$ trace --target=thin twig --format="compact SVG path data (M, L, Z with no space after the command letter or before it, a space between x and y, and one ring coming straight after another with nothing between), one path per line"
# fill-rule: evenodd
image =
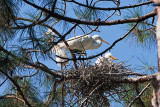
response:
M149 4L154 3L152 1L148 1L146 2L133 5L120 7L117 7L113 8L115 7L111 8L104 8L92 6L89 6L78 2L74 0L70 1L73 2L74 2L74 3L79 5L82 6L93 9L102 10L106 11L109 10L107 11L114 10L119 10L124 9L137 7Z
M8 96L4 96L0 97L0 99L9 98L14 98L23 102L25 107L25 101L23 99L19 98L14 95L11 96L7 95Z
M149 84L145 86L143 90L134 98L136 99L133 99L127 107L131 107L134 102L141 96L144 92L151 84L150 82Z
M6 82L8 78L6 78L0 85L0 87Z

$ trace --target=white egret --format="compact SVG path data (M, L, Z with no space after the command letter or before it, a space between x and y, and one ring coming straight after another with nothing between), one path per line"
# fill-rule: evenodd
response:
M105 53L105 55L97 58L96 62L95 60L95 65L101 66L105 63L107 62L112 63L113 58L115 60L119 60L117 58L113 57L111 53L110 52L106 52L108 53Z
M68 44L70 49L75 50L82 51L80 52L90 49L96 49L100 47L103 41L104 42L108 44L109 44L109 43L105 41L98 35L90 36L91 35L87 35L83 36L85 35L81 35L79 36L73 37L67 40L66 40ZM65 46L67 45L63 42L61 42L56 45L60 48L62 48L69 49Z

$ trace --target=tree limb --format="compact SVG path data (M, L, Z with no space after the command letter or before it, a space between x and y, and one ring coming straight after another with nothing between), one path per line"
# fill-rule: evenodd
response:
M56 77L60 78L63 76L59 74L57 74L46 68L37 64L32 63L24 59L18 57L12 53L8 51L2 47L0 45L0 51L2 51L14 58L16 58L16 59L21 61L23 63L31 66L35 68L36 69L40 69L50 74L51 75L55 76Z
M98 21L100 22L94 21L88 21L80 20L68 17L63 16L53 12L53 11L48 10L32 3L26 0L23 0L23 1L32 6L36 8L46 12L50 14L50 16L54 17L55 18L59 18L57 19L64 20L69 22L73 22L79 24L93 25L95 26L100 25L98 26L109 25L116 25L120 24L131 23L140 22L145 20L151 17L153 17L157 14L156 12L152 12L143 16L135 18L125 19L120 20L108 21Z

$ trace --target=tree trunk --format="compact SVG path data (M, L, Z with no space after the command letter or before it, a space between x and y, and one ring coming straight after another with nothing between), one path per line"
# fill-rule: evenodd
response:
M160 73L160 7L158 6L157 6L155 11L157 11L158 19L157 17L157 22L156 35L157 42L158 54L158 68Z
M153 88L153 97L151 101L153 107L160 107L160 6L157 6L155 10L157 13L157 17L158 15L157 20L156 34L157 44L157 50L158 54L157 52L158 56L158 70L159 72L156 78L153 78L152 82ZM158 0L151 0L154 2L158 4L160 3L160 1Z

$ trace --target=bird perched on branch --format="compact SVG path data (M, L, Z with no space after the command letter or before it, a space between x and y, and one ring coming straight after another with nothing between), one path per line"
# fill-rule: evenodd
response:
M89 35L82 35L74 37L73 37L65 41L68 43L70 49L76 51L74 50L81 52L83 52L90 49L96 49L100 47L102 43L103 42L107 44L110 44L104 40L98 35L91 36ZM68 48L64 42L61 42L59 43L55 46L54 46L52 50L56 55L56 61L58 62L62 62L67 63L67 59L62 59L65 58L69 58L68 57L66 50L68 50ZM51 35L55 36L55 33L50 29L48 29L48 30L44 35L50 34ZM62 57L63 57L63 58L59 58ZM58 57L59 55L60 57ZM59 63L58 65L60 65Z
M105 55L97 58L96 62L95 60L95 65L101 66L105 63L110 62L108 63L113 63L112 60L119 60L117 58L113 57L111 53L110 52L106 52L108 53L105 53Z
M104 42L107 44L110 44L104 40L98 35L91 36L89 35L81 35L79 36L73 37L65 41L68 43L70 49L72 50L76 50L80 52L83 52L90 49L96 49L100 47L103 41ZM63 48L68 49L65 43L63 42L61 42L56 45L60 48Z

